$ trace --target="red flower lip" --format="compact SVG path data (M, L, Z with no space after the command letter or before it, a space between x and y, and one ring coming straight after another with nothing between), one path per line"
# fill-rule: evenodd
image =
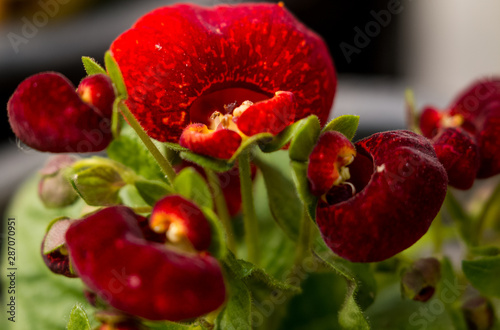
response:
M168 320L175 321L197 317L217 309L225 300L225 287L221 269L217 261L207 253L193 254L180 253L170 249L162 244L148 241L144 238L135 213L127 207L117 206L104 209L82 220L75 221L66 233L66 241L74 268L86 285L112 306L127 313L152 320Z
M193 203L180 196L172 195L164 198L156 203L150 218L150 226L156 233L167 233L167 237L174 243L179 243L185 237L197 251L207 251L211 242L211 231L209 223L199 208Z
M295 119L301 119L311 114L316 114L322 122L326 121L332 105L337 82L333 64L327 48L322 39L299 22L281 5L264 4L244 4L236 6L223 5L207 8L191 5L177 5L158 9L141 18L133 27L112 43L111 50L120 67L129 93L128 106L151 137L162 141L177 142L184 128L191 123L209 124L209 118L216 111L222 111L224 106L249 100L255 103L271 98L277 91L287 91L294 94L298 104Z
M391 131L373 135L356 143L357 155L354 161L349 167L351 175L350 183L355 187L356 194L346 195L335 186L327 196L328 203L320 202L318 207L316 220L326 244L338 255L354 262L374 262L386 259L404 250L416 242L428 229L432 221L437 214L445 197L448 181L445 169L439 162L432 146L426 138L408 131ZM342 197L335 196L335 193L341 193Z
M307 175L311 185L311 190L314 195L320 196L328 192L335 184L339 184L349 179L349 171L342 173L342 169L353 161L356 154L355 148L349 140L345 136L338 132L330 131L321 135L309 158L308 171Z
M113 103L115 96L112 84L108 77L102 74L87 77L81 82L77 92L71 82L58 73L49 72L35 75L27 79L20 84L9 101L8 106L9 120L14 133L27 145L40 151L59 153L74 152L94 152L103 150L110 143L112 136L110 128L110 121Z
M471 134L478 149L480 159L478 168L475 174L476 178L487 178L500 173L500 147L497 143L500 139L500 79L494 78L474 83L462 92L446 111L440 112L432 108L425 109L421 116L420 127L424 135L429 138L434 138L443 129L450 127L458 127ZM451 179L461 176L468 177L469 173L450 174L450 185L466 190L471 185ZM463 136L459 138L457 134L452 135L455 140L448 142L456 147L457 140L469 141L471 137ZM468 164L474 163L475 159L467 159ZM461 150L467 150L464 145ZM438 153L440 159L444 157ZM445 143L442 139L441 144ZM467 157L463 154L462 158Z

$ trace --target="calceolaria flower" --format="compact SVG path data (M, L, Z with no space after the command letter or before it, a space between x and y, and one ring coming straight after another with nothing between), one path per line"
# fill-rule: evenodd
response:
M334 252L342 257L355 262L374 262L389 258L409 247L425 234L441 206L445 197L448 179L445 170L438 160L432 146L427 139L409 131L392 131L375 134L356 143L356 152L352 148L348 140L337 135L334 137L322 136L310 157L309 178L312 187L319 187L330 181L330 188L323 197L317 209L317 224L326 243ZM330 145L332 138L339 140ZM324 193L325 189L321 189L319 194ZM320 164L321 160L328 164ZM311 175L316 170L316 175Z
M75 221L66 232L66 244L74 270L91 291L96 293L102 300L115 308L129 314L152 320L166 320L175 321L194 318L215 310L223 304L226 296L223 276L218 262L207 251L196 248L206 248L210 241L210 232L208 223L197 206L178 196L170 196L159 202L151 217L155 230L166 232L164 244L149 240L143 230L150 231L149 227L141 227L142 218L126 207L120 206L107 208L83 219ZM202 226L200 230L192 225Z
M494 78L479 81L471 85L458 96L445 111L441 112L432 107L426 107L422 113L420 120L420 128L424 136L433 139L438 157L448 171L451 186L461 189L469 189L472 185L475 178L488 178L500 173L500 147L498 143L500 136L500 79Z
M191 5L177 5L156 10L140 19L131 29L122 35L112 44L111 51L120 66L129 95L127 104L149 135L157 140L178 143L182 133L181 143L195 151L218 158L229 158L239 145L242 137L264 132L276 134L295 120L315 113L324 124L328 116L333 100L337 83L332 60L322 39L296 20L282 5L260 4L245 4L237 6L219 6L208 8ZM215 149L227 148L224 152Z
M57 73L48 72L35 75L28 78L20 84L12 96L8 104L9 121L14 132L26 145L40 151L56 153L79 153L100 151L106 148L112 139L111 126L111 119L113 104L115 97L114 89L110 79L104 73L90 76L82 80L76 91L74 87L68 79Z

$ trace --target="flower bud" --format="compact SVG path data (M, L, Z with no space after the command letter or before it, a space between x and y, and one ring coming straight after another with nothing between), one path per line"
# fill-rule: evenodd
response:
M480 330L485 330L492 329L494 322L494 313L493 308L490 302L486 298L479 296L468 298L463 304L462 309L469 329Z
M71 185L64 176L63 169L72 165L78 158L73 156L65 155L59 155L51 158L49 160L45 166L40 172L42 178L40 181L38 189L39 196L44 205L48 208L61 208L72 204L77 200L78 196Z
M56 218L49 226L41 245L41 251L43 259L48 268L54 273L69 277L78 277L71 271L70 261L66 245L65 236L67 230L70 226L72 222L69 218Z
M437 284L440 278L440 264L438 260L434 258L424 258L418 260L404 272L402 279L401 288L404 295L413 300L425 302L429 300L433 295Z

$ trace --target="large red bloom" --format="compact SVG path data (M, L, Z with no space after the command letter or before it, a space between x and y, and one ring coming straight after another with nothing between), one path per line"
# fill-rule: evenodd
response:
M133 27L118 38L111 46L111 51L122 71L129 94L128 105L150 136L161 141L177 142L184 128L191 123L209 124L210 116L216 111L233 111L226 106L233 104L239 105L245 101L257 102L269 99L278 91L292 92L297 101L296 120L316 113L322 122L326 121L332 105L336 87L336 78L331 58L323 40L299 22L281 5L265 4L247 4L237 6L224 5L208 8L191 5L177 5L156 10L141 18Z

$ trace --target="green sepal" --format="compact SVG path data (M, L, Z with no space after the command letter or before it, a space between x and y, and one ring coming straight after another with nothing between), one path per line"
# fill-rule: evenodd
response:
M319 256L318 254L314 254L320 262L323 262L325 266L330 268L345 279L347 286L347 291L345 301L339 312L339 324L346 329L359 329L368 330L370 327L367 319L363 312L363 309L357 301L357 297L360 291L359 280L356 276L354 271L346 265L354 266L341 258Z
M156 322L145 320L143 322L147 329L152 330L204 330L204 328L197 324L188 324L166 321L158 321Z
M88 318L86 313L80 304L76 304L73 308L70 314L69 321L67 325L67 330L90 330L91 328L90 322Z
M226 237L225 231L220 221L215 213L209 208L205 207L201 207L201 209L210 224L211 228L211 242L210 246L208 250L211 254L213 256L219 260L223 260L226 259L228 251L226 243Z
M226 161L196 154L190 151L184 151L180 153L180 157L185 160L196 164L200 166L205 168L205 167L210 169L216 172L226 172L233 168L234 163L230 163Z
M115 86L118 93L118 96L125 100L128 98L128 94L126 86L124 82L123 76L118 65L116 61L112 56L110 51L107 51L105 55L105 63L106 69L111 79Z
M287 145L296 133L303 123L304 119L296 122L291 125L287 126L284 130L277 135L272 138L273 139L266 143L261 143L259 146L262 152L269 153L274 152L280 150Z
M206 181L195 169L191 167L187 167L180 172L176 177L173 184L175 188L176 192L183 196L192 201L196 204L201 207L205 207L213 210L213 200L211 192L208 186Z
M316 222L316 209L319 199L311 193L309 187L309 182L307 176L307 170L308 166L307 163L302 162L298 162L291 160L292 173L292 177L294 181L299 196L302 201L303 205L305 205L308 212L312 220Z
M302 203L298 196L293 182L290 178L285 176L280 170L269 163L258 157L255 157L254 162L261 171L263 175L268 197L269 206L272 216L276 222L289 238L295 241L298 239L302 214Z
M80 196L88 205L95 206L106 206L117 205L121 203L119 196L118 196L120 189L126 185L125 181L122 177L120 172L113 166L103 164L99 165L94 165L84 169L70 172L69 179L73 187Z
M500 297L500 282L498 279L500 272L500 256L496 256L492 257L486 257L479 259L470 261L466 260L462 260L462 268L465 275L472 285L484 295L488 297Z
M153 206L159 200L167 195L175 193L170 187L170 186L165 183L161 181L151 180L139 179L134 182L134 184L139 194L144 200L148 205Z
M299 121L300 125L296 128L294 136L290 143L289 154L290 159L296 161L303 162L307 162L310 154L315 146L320 135L321 128L319 120L317 116L313 115Z
M359 123L359 116L351 115L344 115L336 118L332 120L325 126L321 132L322 133L330 131L336 131L341 133L346 136L349 140L353 139L357 131Z
M189 149L181 146L179 144L175 143L167 142L163 142L163 143L168 149L179 152L185 151L189 151Z
M92 57L83 56L82 59L83 64L87 75L103 74L107 75L106 71L99 65L95 59L91 58Z
M233 163L238 159L240 155L248 149L252 148L255 145L260 143L264 143L273 139L273 135L270 133L261 133L250 137L246 139L242 142L240 146L235 152L232 157L228 160L229 163Z

